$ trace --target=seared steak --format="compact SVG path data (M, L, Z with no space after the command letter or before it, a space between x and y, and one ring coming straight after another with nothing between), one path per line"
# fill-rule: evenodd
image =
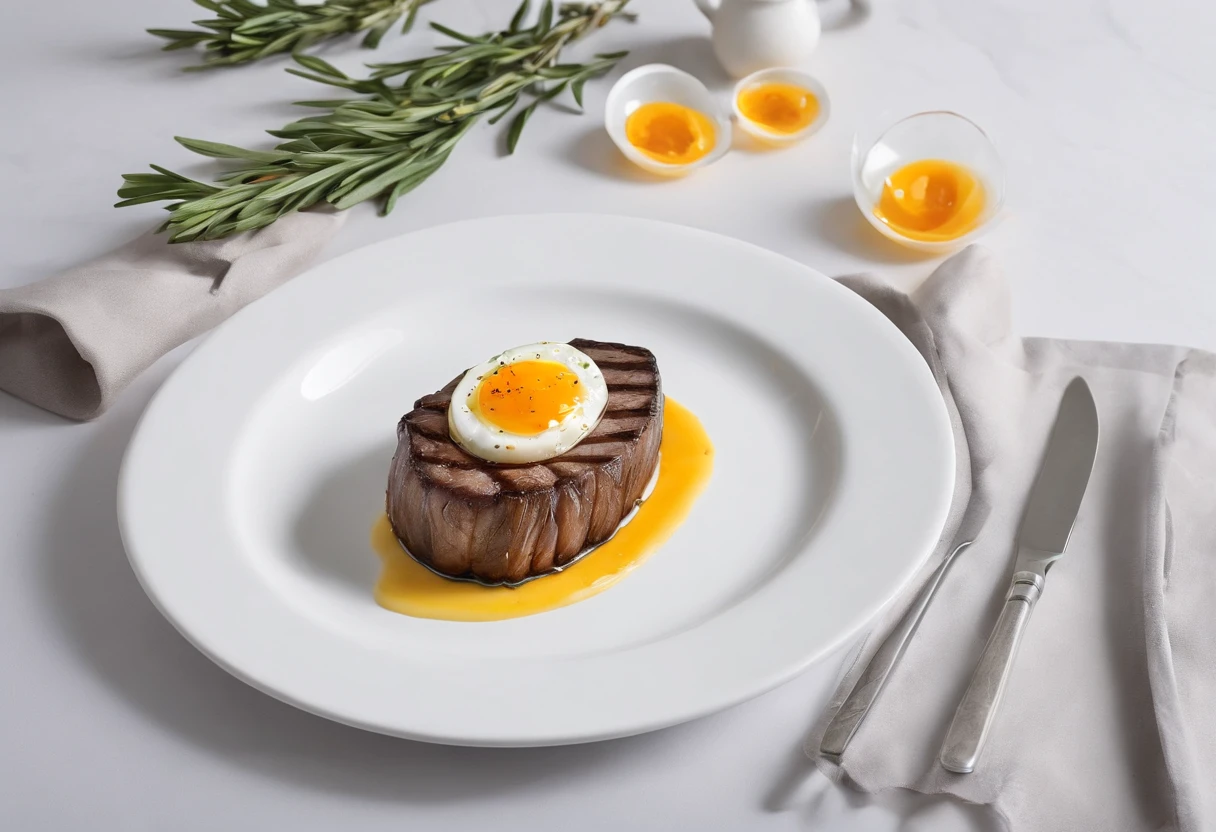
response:
M525 465L493 464L464 452L449 436L447 414L452 392L463 374L436 393L420 398L398 424L398 446L390 468L386 508L396 535L415 558L450 577L470 577L487 582L517 582L564 566L586 550L608 539L641 497L657 465L662 429L663 397L655 356L644 348L578 339L568 342L591 357L602 371L609 393L606 411L597 427L575 447L551 460Z

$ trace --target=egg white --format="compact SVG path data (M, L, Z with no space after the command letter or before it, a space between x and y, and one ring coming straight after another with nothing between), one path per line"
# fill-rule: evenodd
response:
M565 343L540 342L514 348L470 369L455 388L448 411L449 431L453 440L468 453L490 462L514 464L532 463L557 457L575 446L596 427L606 407L609 392L601 371L590 357ZM582 390L580 403L559 421L552 419L547 429L536 435L515 434L483 420L473 405L482 379L503 367L526 360L552 361L563 365L576 375Z

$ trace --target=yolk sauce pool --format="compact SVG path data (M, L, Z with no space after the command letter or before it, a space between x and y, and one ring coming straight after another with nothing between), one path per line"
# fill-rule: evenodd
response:
M800 132L815 121L820 111L820 104L813 92L795 84L776 82L769 82L748 87L740 92L737 101L739 112L750 121L775 134L790 135Z
M560 362L537 360L533 361L520 361L501 367L482 379L478 387L474 405L484 420L510 433L525 435L538 435L561 420L582 401L577 374Z
M706 156L714 149L716 142L716 129L712 120L700 111L671 102L648 102L640 106L627 117L625 127L626 137L630 144L655 161L676 165L690 164Z
M615 585L654 552L680 525L711 477L714 457L713 445L700 422L692 412L667 396L665 403L658 478L651 494L641 505L632 519L618 530L615 536L566 569L515 587L491 587L443 578L416 562L402 549L386 516L382 514L372 528L371 545L382 561L382 572L373 594L379 606L413 617L457 621L490 621L526 616L558 608L593 596Z
M918 241L937 242L954 240L968 233L978 225L985 206L986 196L984 188L977 176L965 166L949 161L930 159L910 163L890 174L885 181L874 215L902 236Z

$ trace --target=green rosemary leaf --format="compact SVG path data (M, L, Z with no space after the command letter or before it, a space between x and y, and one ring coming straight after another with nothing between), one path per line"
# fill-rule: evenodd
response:
M175 229L171 242L177 242L197 236L204 236L204 232L206 227L214 215L214 212L208 212L195 217L191 217L187 223L178 225Z
M164 47L165 49L178 48L183 44L189 46L205 41L211 36L207 33L188 30L160 29L152 28L145 30L150 34L174 42Z
M484 41L480 38L464 34L437 22L433 21L429 24L433 29L450 38L468 44L478 44Z
M279 35L272 40L267 41L254 55L250 60L257 60L263 57L290 51L297 55L310 45L316 39L300 38L293 29ZM218 45L209 45L213 48L219 48ZM238 56L228 56L233 59ZM205 63L202 68L207 68Z
M387 200L380 214L387 215L395 206L396 199L410 192L420 185L434 173L446 160L448 154L444 153L426 166L421 168L400 181L390 195L392 206Z
M309 69L319 74L340 79L347 79L348 76L329 63L320 58L305 54L296 54L292 56L296 62Z
M573 97L580 108L584 108L583 99L583 90L588 77L581 77L571 83L571 91Z
M384 214L443 166L462 137L483 119L493 123L512 113L526 94L531 100L516 114L507 131L507 148L514 153L525 125L541 105L569 88L581 104L585 81L610 70L616 59L600 57L588 64L561 64L563 48L619 16L629 0L593 0L548 7L535 27L470 36L437 26L456 43L427 58L372 66L371 78L350 78L319 58L296 53L293 74L353 93L349 98L302 101L311 114L269 133L282 140L274 150L250 150L216 142L179 138L180 144L201 155L230 160L230 168L217 177L218 185L201 183L154 165L152 173L125 174L118 193L120 206L166 201L170 217L163 227L172 242L214 239L270 225L282 215L327 202L342 209L370 199L381 200ZM278 26L286 17L270 19L271 14L296 9L297 0L271 0L265 8L244 0L210 0L258 32ZM236 61L246 53L232 53L213 60ZM332 18L337 0L331 0L316 9L328 9ZM246 27L241 36L255 38ZM217 11L226 22L234 19Z
M538 35L542 36L548 33L552 27L553 19L553 5L552 0L545 0L540 12L537 25Z
M213 158L230 159L245 159L257 161L274 162L289 158L290 154L279 151L259 151L245 149L230 145L182 137L174 137L178 143L197 154Z
M326 99L324 100L306 100L293 102L293 106L311 108L330 110L334 109L346 103L345 99Z
M237 188L230 191L221 191L220 193L207 198L186 203L176 211L179 218L196 217L205 214L213 214L219 210L235 206L239 209L245 204L247 194L241 193Z
M196 25L213 31L219 33L226 33L235 30L237 24L230 21L229 20L207 20L191 21Z
M361 47L369 49L373 49L377 48L384 35L387 32L393 21L385 21L368 30L365 36L361 42Z
M163 192L160 192L141 196L126 198L114 203L113 207L129 207L167 199ZM119 190L119 195L123 196L123 190ZM161 231L165 230L162 226Z
M280 11L263 14L248 19L239 25L239 30L248 33L252 33L259 30L265 30L275 23L293 17L293 12L289 10L282 10Z
M201 192L210 193L220 190L214 186L194 180L166 169L157 165L153 164L149 167L162 177L163 177L175 183L180 183L197 189Z
M336 181L341 179L346 174L355 170L363 164L362 159L354 158L335 165L324 167L303 177L295 178L289 175L283 177L283 182L265 191L261 196L266 199L282 198L314 186L322 182Z
M373 197L377 196L387 189L397 184L401 179L417 169L419 158L418 154L412 154L399 164L370 179L352 190L334 202L335 207L342 209L347 208Z
M515 150L524 127L531 116L541 102L537 101L529 105L519 112L513 120L508 131L507 138L507 149L509 154L513 154Z
M411 31L414 25L421 4L415 3L410 8L406 15L400 33L405 34Z
M519 32L523 21L529 11L530 5L530 0L523 0L509 23L508 32L513 34Z
M233 31L230 36L230 42L245 46L260 47L263 43L256 38L247 36L242 34L238 31Z

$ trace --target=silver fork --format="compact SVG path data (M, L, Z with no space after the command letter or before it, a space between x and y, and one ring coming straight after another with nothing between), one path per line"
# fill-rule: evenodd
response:
M968 540L955 547L941 562L897 625L880 645L846 699L829 724L820 744L820 754L839 760L879 694L918 626L935 592L955 557L974 541Z

